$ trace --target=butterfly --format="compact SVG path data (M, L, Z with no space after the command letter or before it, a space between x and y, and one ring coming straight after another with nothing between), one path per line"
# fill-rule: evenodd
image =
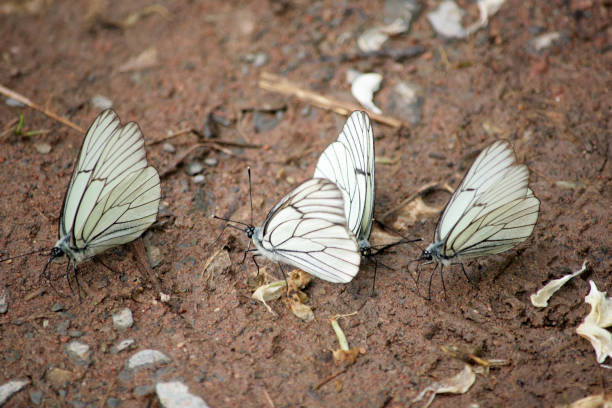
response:
M462 261L477 257L501 253L514 247L525 240L531 235L538 218L540 201L536 198L528 185L529 172L526 165L516 163L514 152L510 144L505 141L497 141L482 151L470 168L459 186L442 212L436 228L433 241L422 253L418 260L437 263L434 272L439 264L441 277L444 266L460 263L465 274ZM432 274L429 283L429 289L431 293L431 281Z
M127 243L139 237L156 219L161 195L160 180L157 170L147 164L143 135L138 125L133 121L122 126L116 113L109 109L99 114L86 133L72 177L64 198L59 223L59 239L51 251L50 257L41 274L45 275L48 265L55 259L66 255L69 259L67 270L72 262L76 280L76 269L78 264L110 248Z
M327 178L334 182L339 188L344 198L345 211L348 225L351 231L355 234L361 253L365 255L371 253L371 246L369 242L372 226L374 207L375 173L373 132L369 117L365 112L355 111L348 118L337 140L329 145L320 156L315 169L314 178Z
M359 270L360 260L359 248L354 236L347 226L342 193L334 183L326 179L314 178L304 182L291 191L271 209L261 227L234 221L215 216L215 218L244 225L245 229L229 225L244 232L252 241L256 249L250 250L250 244L245 252L254 251L253 260L257 266L255 256L263 256L279 263L285 263L303 270L318 278L335 283L349 283Z
M330 144L321 155L316 166L314 176L328 179L334 182L340 189L344 198L345 212L349 228L355 234L362 257L369 257L378 254L391 247L408 240L402 240L376 248L375 253L369 241L372 228L374 209L375 185L375 160L373 130L369 117L364 111L354 111L347 120L336 141ZM373 294L375 284L376 266L372 290ZM379 262L374 257L375 265Z

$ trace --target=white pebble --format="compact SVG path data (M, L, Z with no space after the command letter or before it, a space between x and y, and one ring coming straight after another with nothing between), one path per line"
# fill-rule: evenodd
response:
M163 407L168 408L208 408L208 406L203 399L190 393L188 386L178 381L174 381L172 382L161 382L156 384L156 392L160 402Z
M124 308L117 312L112 315L113 323L114 327L118 330L125 330L133 325L133 319L131 310L128 308Z
M166 364L172 361L168 356L161 352L156 350L147 349L138 352L128 359L126 367L133 370L143 368L153 365L162 364Z

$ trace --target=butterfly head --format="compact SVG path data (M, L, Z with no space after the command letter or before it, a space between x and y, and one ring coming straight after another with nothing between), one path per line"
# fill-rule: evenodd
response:
M244 231L248 238L252 238L255 233L255 227L251 225L248 225L244 230Z

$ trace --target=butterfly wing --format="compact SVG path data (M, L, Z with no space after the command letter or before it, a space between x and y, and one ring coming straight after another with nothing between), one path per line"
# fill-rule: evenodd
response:
M336 142L329 145L320 157L315 170L314 178L326 178L336 183L342 192L345 202L345 211L349 227L359 242L368 240L370 235L373 217L374 205L375 177L373 132L369 117L365 112L355 111L348 118Z
M101 252L106 248L128 242L142 233L155 219L161 194L158 175L155 169L147 166L143 135L136 123L131 122L123 126L113 110L104 110L94 121L86 134L70 184L65 197L60 222L60 238L70 234L70 247L79 250L89 247L94 254Z
M440 218L435 235L436 242L444 242L440 252L445 258L461 257L466 258L502 252L525 240L532 232L538 217L539 201L528 186L528 170L526 166L516 164L514 153L508 142L498 141L481 152L447 205Z
M271 210L261 228L256 229L253 241L262 254L275 260L284 262L299 268L321 279L337 283L347 283L358 273L360 261L360 253L354 236L347 226L342 193L334 183L326 179L314 178L303 183L288 194Z

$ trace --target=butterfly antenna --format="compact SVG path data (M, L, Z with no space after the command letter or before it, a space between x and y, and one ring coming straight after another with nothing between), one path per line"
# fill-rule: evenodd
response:
M34 254L41 253L47 250L46 248L41 248L43 249L40 249L32 251L22 254L10 257L4 258L5 259L0 259L0 262L3 262L18 258Z
M213 218L228 222L244 225L245 227L249 227L250 225L246 223L238 221L233 220L226 218L219 217L215 215L213 215ZM242 231L244 231L234 225L228 224L226 226L235 228Z
M250 205L251 215L251 225L253 225L253 208L252 191L251 172L250 166L249 168L248 166L248 170L249 190Z

